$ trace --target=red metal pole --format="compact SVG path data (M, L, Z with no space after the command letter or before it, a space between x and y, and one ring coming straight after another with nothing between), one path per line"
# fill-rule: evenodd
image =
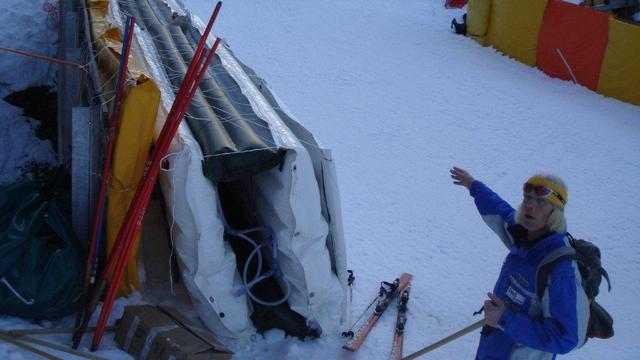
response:
M111 168L112 158L115 145L115 140L120 121L120 112L127 74L128 62L134 31L135 23L135 17L131 16L127 18L124 35L122 55L119 66L114 100L111 113L110 124L110 128L108 136L108 143L102 170L102 177L99 191L89 247L82 293L86 303L84 307L77 315L75 327L81 330L88 320L85 318L90 307L90 299L87 298L90 285L95 282L95 273L97 266L97 255L94 256L101 233L106 201L106 190ZM82 331L78 331L73 338L73 347L77 348L81 337Z
M78 346L85 329L103 294L108 285L108 281L112 276L116 264L122 253L125 246L124 239L128 239L132 238L137 228L126 224L127 218L130 214L135 214L132 210L132 205L137 201L138 195L137 191L133 198L123 224L122 224L111 253L109 254L105 268L86 308L82 322L73 338L73 343L74 347ZM221 8L222 3L219 1L216 6L207 26L199 42L191 64L188 69L182 84L167 118L166 122L175 117L176 106L181 104L184 100L183 99L192 82L194 72L198 68L197 64L201 64L204 58L202 54L205 47L206 40ZM138 187L139 190L149 168L148 166ZM102 334L96 333L93 339L101 338ZM173 135L168 139L167 148L172 139ZM109 314L112 304L108 304ZM99 339L97 340L96 349L99 344ZM103 305L103 313L105 308Z
M171 122L167 121L159 138L166 141L158 142L152 155L152 159L149 164L147 174L144 178L136 194L140 195L133 198L138 205L130 209L126 216L132 219L127 224L130 230L126 234L133 234L137 230L141 223L156 179L158 175L160 163L165 154L185 112L187 107L190 103L199 83L202 79L220 41L221 40L217 39L212 50L209 53L202 70L197 74L197 78L190 92L180 104L182 108L178 115ZM106 295L92 344L91 350L95 351L99 346L109 314L113 305L119 284L123 277L127 262L133 247L132 235L127 238L123 238L124 247L122 255L118 261L114 277L111 281Z
M198 43L194 56L192 60L192 64L201 57L201 53L205 47L205 42L216 19L221 8L222 3L219 1L217 4L204 32ZM111 252L108 257L106 266L103 273L103 278L109 278L114 270L113 267L120 256L121 250L120 252L121 245L118 241L122 238L119 233L116 242ZM180 89L174 101L178 101L180 95L182 90L182 87L189 83L190 79L192 78L195 67L190 66L187 71ZM167 121L169 120L172 114L170 113L167 117Z
M114 277L111 279L92 343L92 351L96 350L99 346L107 320L115 299L116 291L123 276L125 267L133 247L133 236L141 224L155 181L158 175L160 163L167 151L181 121L211 61L220 42L218 37L209 53L205 49L205 42L220 9L222 2L218 2L205 31L199 42L196 52L162 130L142 178L130 206L117 238L116 243L119 248L111 253L107 266L101 280L100 291L113 270L113 266L117 264Z
M117 84L114 102L111 115L109 137L106 155L103 165L101 183L98 196L98 200L93 224L85 276L85 284L93 283L95 279L89 279L92 277L94 260L93 255L104 213L104 207L106 200L106 189L110 172L113 153L115 145L115 140L120 121L120 111L122 100L122 94L124 90L127 71L128 61L135 22L135 17L131 16L125 31L127 35L124 42L124 46L122 54L120 72L117 80Z

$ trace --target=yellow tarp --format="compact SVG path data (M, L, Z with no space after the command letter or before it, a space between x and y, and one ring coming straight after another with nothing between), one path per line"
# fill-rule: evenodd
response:
M93 47L96 54L96 62L99 69L100 83L102 102L107 102L109 96L105 96L105 94L112 94L115 88L117 71L119 62L114 53L106 48L106 43L102 40L102 36L109 28L109 24L107 20L108 8L108 1L88 1L88 9L90 16L90 25L92 36Z
M90 25L94 50L97 56L96 62L98 66L102 92L101 94L103 102L108 103L113 96L117 80L117 74L122 43L122 35L119 29L112 26L108 14L108 1L102 0L94 0L87 3L88 9L90 16ZM145 71L142 65L140 65L132 54L130 54L128 64L128 72L129 76L140 81L150 77Z
M491 0L469 0L467 7L467 35L475 40L483 46L487 46L487 40L486 35L488 30L491 10Z
M149 156L160 99L160 92L156 84L152 81L146 81L130 89L123 103L121 122L114 151L111 177L108 190L108 201L106 221L107 227L107 248L110 253L139 182L142 177ZM136 263L140 233L135 234L135 246L130 258L125 275L120 286L120 293L127 294L136 289L140 289Z
M120 127L113 156L107 203L107 210L104 220L106 229L107 251L111 251L123 220L147 162L160 102L160 93L156 84L151 81L143 59L138 62L132 52L129 56L127 78L136 80L136 85L128 85L125 91L121 113ZM102 100L111 111L114 96L117 73L121 55L122 41L122 32L113 25L108 12L109 1L104 0L87 0L91 24L92 44L97 55L97 60ZM135 246L128 263L126 272L119 289L119 294L127 294L140 287L137 269L137 254L140 234L135 235Z
M530 66L535 66L536 62L536 54L538 39L538 35L548 0L492 0L491 9L491 16L487 36L487 42L498 50L511 57Z
M609 21L609 35L598 83L597 91L604 95L614 97L640 106L640 26L626 23L610 18Z

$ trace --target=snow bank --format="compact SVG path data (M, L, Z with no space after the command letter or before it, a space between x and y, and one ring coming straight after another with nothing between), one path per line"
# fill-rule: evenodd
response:
M4 146L0 154L0 183L8 183L17 179L21 173L20 168L31 161L53 163L57 160L51 141L37 139L34 133L38 126L38 121L21 116L22 110L0 100L0 143ZM50 56L55 56L57 49L57 31L48 26L48 13L44 11L43 5L46 1L3 0L0 6L0 46L27 51ZM58 65L1 51L0 52L0 99L2 99L13 92L37 85L55 86L55 78Z

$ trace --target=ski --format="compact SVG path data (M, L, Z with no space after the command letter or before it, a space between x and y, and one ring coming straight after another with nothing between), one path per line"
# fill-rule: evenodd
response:
M356 332L353 338L343 345L343 349L355 352L358 350L377 321L389 305L405 288L412 278L412 275L408 273L403 273L400 278L396 279L392 284L389 284L389 290L381 293L373 313L369 317L367 322L360 327Z
M406 314L407 310L407 303L409 299L409 294L411 287L411 283L408 283L406 287L402 291L399 300L398 307L398 311L395 330L394 335L393 343L388 359L391 360L401 360L403 351L403 341L405 325L407 320Z

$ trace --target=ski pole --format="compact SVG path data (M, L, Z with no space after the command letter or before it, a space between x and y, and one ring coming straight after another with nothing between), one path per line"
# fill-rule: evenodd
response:
M409 360L414 359L427 353L450 342L471 332L483 326L484 324L484 318L450 335L430 345L401 359L404 360Z
M347 270L349 275L347 281L349 293L348 295L349 297L347 305L347 323L349 327L347 331L342 332L342 337L352 337L353 335L352 329L353 327L351 315L352 297L353 296L352 292L352 288L355 278L352 270Z
M391 283L386 283L388 282L382 281L378 293L372 300L365 309L358 317L355 322L354 321L346 331L342 332L342 336L348 338L353 338L354 334L353 329L368 312L371 307L388 292L384 289L383 285L391 285Z

